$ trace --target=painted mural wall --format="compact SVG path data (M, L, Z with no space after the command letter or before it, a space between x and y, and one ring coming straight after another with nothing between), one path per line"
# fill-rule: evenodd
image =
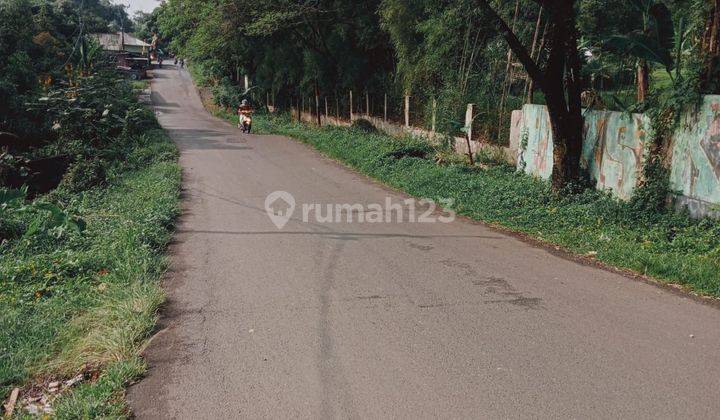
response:
M599 189L609 189L617 196L624 199L630 198L642 167L649 122L642 114L631 114L608 111L586 111L584 115L585 123L581 167L589 173ZM513 135L519 135L518 148L518 168L529 174L545 179L550 179L553 165L553 149L552 136L546 107L539 105L525 105L521 111L517 111L513 120L518 125L511 130Z
M679 193L677 203L687 206L694 216L720 215L720 96L706 96L700 109L683 117L681 125L673 136L671 178L671 187ZM630 199L637 183L645 157L646 145L650 138L650 121L645 115L606 111L585 111L584 138L581 165L589 173L599 189L606 189L622 199ZM527 173L548 180L552 171L552 137L546 107L539 105L525 105L522 110L514 111L511 124L511 148L517 151L517 168Z
M699 112L687 115L682 119L680 127L675 134L672 155L671 178L671 187L683 193L679 198L680 204L687 206L692 214L720 216L720 95L710 95L705 97Z

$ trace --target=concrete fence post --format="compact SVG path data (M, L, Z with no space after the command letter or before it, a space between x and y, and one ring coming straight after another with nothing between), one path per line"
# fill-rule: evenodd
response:
M468 140L472 140L472 131L474 112L474 104L468 104L467 107L465 118L465 129Z
M385 92L384 97L384 121L387 122L387 95Z
M410 97L409 95L405 95L404 102L404 109L405 123L405 127L408 128L410 127Z
M431 132L435 134L436 128L436 122L437 104L437 100L433 98L432 103L432 107L431 128Z
M328 101L327 96L325 96L324 99L325 110L325 114L326 120L329 116L329 114Z
M473 122L474 104L468 104L466 112L465 120L465 124L467 153L470 165L473 166L474 162L472 147L472 128Z
M350 102L349 106L350 116L350 120L352 123L353 117L353 95L352 90L350 90L349 95Z

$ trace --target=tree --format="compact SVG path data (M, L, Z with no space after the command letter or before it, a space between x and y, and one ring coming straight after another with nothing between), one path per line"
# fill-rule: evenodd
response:
M383 0L380 10L382 28L389 34L395 51L396 63L396 97L408 92L420 102L426 103L425 112L426 124L431 121L433 99L436 103L436 130L446 134L459 136L468 102L473 103L477 111L473 131L483 141L496 141L501 144L507 140L498 124L502 91L498 86L505 84L509 106L521 106L521 100L510 78L501 71L507 59L507 47L486 15L475 7L475 0L447 0L439 8L437 2L428 0ZM531 38L537 16L532 7L523 10L518 19L518 37ZM515 2L508 2L495 9L502 15L513 14Z
M581 74L582 63L578 51L578 40L575 9L575 0L536 0L548 14L548 24L547 41L548 49L547 58L542 68L531 56L528 50L505 21L486 0L477 0L477 4L491 19L530 77L544 94L548 111L553 139L553 159L552 186L554 191L559 191L571 183L580 179L580 160L582 148L583 122L581 103L581 96L583 85Z
M671 13L664 3L651 0L631 0L630 3L642 17L642 29L619 35L615 34L607 38L606 46L637 58L637 101L642 102L646 100L649 90L650 68L649 63L655 63L662 64L667 70L669 74L675 64L672 56L675 42L675 38Z

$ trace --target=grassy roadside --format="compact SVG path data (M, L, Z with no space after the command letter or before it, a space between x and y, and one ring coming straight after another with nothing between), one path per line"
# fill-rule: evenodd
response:
M578 195L558 197L551 193L548 183L515 172L514 168L501 165L480 169L452 163L454 159L445 159L445 165L436 162L444 153L419 140L393 138L379 133L373 134L354 129L334 127L316 127L298 124L282 117L267 117L259 115L254 120L256 132L278 134L295 138L316 148L324 154L380 181L414 196L436 199L452 198L458 213L484 222L527 234L546 243L558 245L574 253L591 256L604 263L653 277L663 282L678 284L699 294L720 297L720 222L709 220L691 220L687 215L670 212L659 214L640 213L630 204L614 199L607 193L591 190Z
M50 203L83 220L87 227L83 232L57 227L38 233L29 240L24 236L0 243L0 341L0 395L6 397L15 386L25 387L22 394L54 400L51 405L58 418L121 417L127 413L122 391L125 385L145 370L138 353L155 324L157 309L164 299L159 280L166 267L164 251L171 238L171 230L179 209L180 170L175 147L164 132L156 126L151 129L122 141L120 152L105 160L105 183L80 190L66 182L50 193L36 198L35 202ZM30 225L37 212L18 212L18 225ZM80 381L65 391L63 380L79 375ZM48 382L61 381L59 393L48 392ZM87 179L84 172L78 179Z

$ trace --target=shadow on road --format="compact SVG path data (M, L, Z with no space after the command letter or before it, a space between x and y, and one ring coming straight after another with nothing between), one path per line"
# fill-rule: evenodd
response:
M235 136L229 133L220 131L201 129L173 129L168 131L172 137L183 150L252 150L253 148L244 144Z

